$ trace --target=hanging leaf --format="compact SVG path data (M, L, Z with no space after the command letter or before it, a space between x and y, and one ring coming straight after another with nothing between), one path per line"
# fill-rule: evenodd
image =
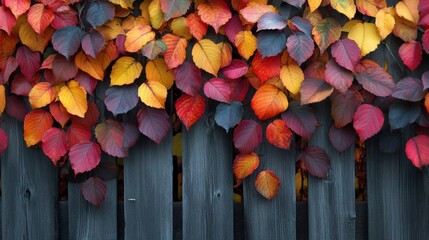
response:
M131 52L136 52L142 49L142 47L146 45L150 41L154 40L155 36L155 32L153 32L150 26L146 25L139 25L137 26L136 26L126 33L126 40L124 44L125 48L126 51Z
M212 78L204 84L204 92L207 97L215 100L220 102L229 103L230 101L231 95L231 91L229 86L226 81L221 78Z
M358 45L357 45L355 41L348 39L340 39L332 45L331 49L331 53L334 58L339 65L351 71L354 71L358 63L361 59L362 57L360 53L360 49Z
M405 150L407 156L413 164L415 166L420 169L425 166L429 165L429 137L425 135L419 135L412 138L406 143Z
M289 128L297 134L304 138L309 139L319 124L318 123L315 115L309 107L300 105L299 101L292 101L289 106L287 110L283 113L282 113L281 117L287 124Z
M378 107L367 104L361 104L358 108L354 114L353 121L353 126L359 136L360 140L364 141L378 133L381 129L383 125L384 121L384 117L382 111Z
M205 109L205 102L204 97L198 94L194 96L186 95L188 94L183 94L182 96L177 99L175 104L176 112L179 118L188 130L194 124L204 115Z
M47 130L51 128L53 123L53 119L49 112L39 109L32 111L25 116L24 123L24 138L27 148L37 144L41 141L44 134Z
M305 167L313 176L321 178L327 178L329 173L330 167L330 161L328 156L324 150L319 147L315 146L310 146L303 151L300 157L300 158L303 162Z
M177 87L178 88L187 94L192 95L190 96L195 96L201 88L202 86L203 79L202 79L200 70L192 63L188 62L184 62L183 64L178 67L174 69L174 72L176 80L175 83Z
M44 133L42 140L42 144L41 146L44 153L44 154L50 158L55 166L56 166L58 161L66 154L68 150L67 141L67 134L63 130L53 127Z
M137 86L133 84L128 86L118 87L111 87L106 90L105 94L106 94L104 102L108 110L112 112L114 115L126 113L135 107L138 103L138 90Z
M107 2L101 1L91 1L93 2L89 2L85 17L86 21L89 23L95 28L104 24L108 21L113 19L115 15L115 7L111 4Z
M366 69L360 73L356 74L356 78L358 82L362 85L364 89L377 96L384 97L388 96L392 94L395 87L395 83L390 75L382 68L378 66L374 66Z
M139 131L152 140L158 144L165 138L170 129L170 120L169 116L165 110L145 107L138 111L137 115L138 125Z
M56 93L51 83L47 82L39 82L30 90L29 94L29 98L30 104L33 109L40 108L41 108L49 104L53 101L55 100Z
M80 28L76 26L71 26L69 27L61 28L54 32L52 36L52 42L54 49L64 56L68 59L77 52L81 44L81 41L85 34L83 30Z
M70 163L73 170L75 174L87 172L93 169L100 163L101 157L101 153L100 146L94 142L87 141L75 145L70 148L69 157Z
M169 89L173 86L175 78L174 72L172 70L168 69L168 67L164 59L160 58L155 58L155 59L148 62L145 67L146 77L148 81L156 81L162 84L168 89Z
M259 193L264 197L269 200L272 200L277 194L279 190L280 186L280 179L276 176L274 172L267 170L260 172L256 178L255 183L256 188Z
M291 143L293 139L293 134L291 130L289 128L286 122L286 121L280 119L276 119L267 126L266 131L266 137L269 143L279 148L288 150L290 147Z
M341 34L341 26L338 22L338 21L333 18L326 18L320 22L313 28L312 33L314 37L314 40L319 47L321 53L323 53L331 44L335 42L340 38Z
M262 141L262 126L254 120L242 120L234 130L233 136L234 146L238 149L240 153L249 153L253 151Z
M127 149L123 147L124 145L124 141L125 135L124 128L121 123L117 122L113 120L109 119L97 125L95 129L95 135L97 140L100 145L102 150L108 154L115 157L127 157L128 153Z
M345 151L351 147L355 142L356 138L356 135L354 130L350 125L343 128L336 128L335 125L331 125L331 126L329 130L329 139L332 145L337 151L341 153Z
M302 33L298 33L289 37L288 37L286 45L287 46L287 50L290 55L293 59L297 61L298 65L300 65L306 61L313 55L314 49L314 43L312 39L309 35Z
M353 121L353 115L357 110L359 106L363 103L363 98L359 93L354 91L349 90L344 94L335 93L331 97L331 115L335 122L335 128L342 128Z
M82 185L82 193L85 199L86 200L95 206L98 207L103 203L107 194L107 188L105 184L102 180L97 177L89 177Z
M190 0L160 0L160 7L164 14L165 20L168 21L169 19L179 17L185 14L189 8L192 1Z
M257 40L257 49L260 54L264 57L268 57L277 55L281 53L285 48L286 44L286 35L281 31L262 31L258 33Z
M183 63L186 57L186 53L187 41L185 38L181 38L175 35L171 34L167 34L162 37L163 42L167 45L167 49L164 54L164 58L167 64L168 68L172 69L177 67Z
M243 107L242 103L233 101L229 104L220 103L216 108L215 119L215 120L217 124L225 129L227 133L228 133L230 129L234 127L241 121L243 114Z
M262 83L272 78L280 75L281 65L281 60L279 55L271 57L262 58L262 57L259 52L256 52L256 53L252 61L252 67L253 71L258 78Z
M286 95L277 87L270 84L264 84L257 90L253 97L251 101L251 107L260 121L261 120L266 120L279 114L283 112L287 109L289 104Z
M164 109L165 107L165 103L167 96L167 90L164 85L158 82L153 81L151 82L143 83L138 89L138 95L143 103L150 107L156 108L160 108Z
M45 5L38 3L40 4L35 4L30 7L27 16L27 20L34 30L36 32L41 35L43 35L45 30L51 23L54 19L55 17L54 12L51 8L45 7Z
M392 130L402 128L408 125L413 123L417 120L421 113L421 107L419 104L400 101L398 101L390 105L389 110L389 122Z
M331 85L342 94L346 94L347 91L351 86L353 82L354 77L352 73L338 65L333 59L330 59L326 65L325 77L325 81Z
M216 33L218 33L220 27L226 24L231 17L232 15L228 5L226 1L224 0L213 0L209 1L203 2L202 3L198 5L197 10L198 8L198 14L203 22L213 27Z
M234 160L233 164L233 168L234 176L238 179L243 179L250 175L258 168L259 164L259 158L257 154L253 152L245 154L242 153L238 154Z
M416 69L420 64L422 60L422 47L420 43L413 40L402 44L400 48L399 49L399 55L404 64L412 71Z
M238 50L239 54L247 60L252 56L257 48L257 39L253 34L251 31L241 31L236 34L234 39L234 43Z
M97 54L101 51L104 45L105 41L103 35L96 31L92 31L84 36L82 40L82 48L85 53L90 56L94 58L96 58Z
M140 62L133 58L128 56L125 56L118 59L113 66L112 69L110 76L111 81L110 86L115 86L128 85L133 83L140 75L143 69L143 68Z
M86 92L84 88L80 86L78 82L71 80L65 86L61 87L60 91L58 92L58 96L60 101L71 115L76 115L83 118L88 108L88 105L86 97Z
M323 80L314 78L306 78L303 82L301 86L300 92L301 98L301 104L307 104L319 102L330 96L334 89L333 87Z
M194 45L192 52L193 61L197 67L215 76L216 76L221 66L221 52L217 45L212 41L207 39L203 39Z

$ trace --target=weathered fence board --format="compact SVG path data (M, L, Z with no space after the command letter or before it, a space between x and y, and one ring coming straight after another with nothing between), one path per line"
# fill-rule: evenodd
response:
M130 150L129 157L124 160L124 183L125 191L124 195L125 225L125 239L173 239L173 196L172 192L173 188L173 179L172 142L172 131L170 131L162 143L158 145L146 137L141 136L135 147Z
M355 176L354 167L354 146L342 153L338 153L333 147L328 139L328 133L331 125L330 110L330 104L326 101L315 104L316 115L320 125L312 136L309 145L320 147L325 150L329 157L331 162L331 169L326 180L313 177L309 174L308 198L309 222L309 240L324 239L328 240L333 239L346 239L350 240L355 239L355 220L356 216L355 209L355 203L354 180Z
M58 231L56 227L58 220L58 171L51 162L43 153L40 149L27 148L23 138L23 124L9 117L5 116L3 118L2 127L8 136L9 140L9 146L1 157L2 211L2 235L3 239L54 239L58 238Z
M243 187L244 193L244 211L246 226L246 239L252 240L265 239L277 240L284 239L295 240L296 232L296 207L295 184L295 166L296 156L293 142L291 145L291 150L287 151L273 146L267 141L264 133L263 138L263 142L260 147L260 151L257 152L260 158L260 163L258 168L254 173L244 180ZM263 170L271 170L280 178L280 188L278 193L273 200L267 200L257 192L255 185L255 181L258 173ZM264 124L264 130L267 124Z
M232 164L232 142L231 138L232 134L226 134L224 130L217 126L214 120L214 105L209 103L204 116L188 131L183 126L183 227L183 239L191 240L194 239L222 239L224 240L233 239L233 187Z

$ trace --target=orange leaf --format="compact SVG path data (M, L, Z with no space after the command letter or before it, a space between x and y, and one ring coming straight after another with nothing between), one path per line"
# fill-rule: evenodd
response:
M221 52L221 68L225 67L229 65L231 65L230 64L232 60L232 48L230 44L226 42L220 42L222 43L218 43L217 45L219 48Z
M245 20L251 23L256 23L265 13L270 12L277 12L276 8L274 6L256 2L250 2L246 7L240 10L240 14L242 15Z
M192 50L192 54L193 60L197 67L204 70L212 75L216 76L221 66L222 60L222 54L218 46L212 41L208 39L203 39L195 44Z
M160 58L156 58L153 60L148 62L145 67L146 77L148 81L155 81L159 82L164 85L167 89L170 89L174 83L175 76L173 70L169 69L168 69L167 65L164 60L164 59Z
M363 14L373 17L375 17L377 13L380 9L386 8L387 6L386 0L356 0L356 4L358 11L359 11Z
M266 120L277 115L278 114L283 112L287 109L289 104L286 95L278 88L270 84L264 84L257 90L251 101L251 107L257 116L261 120Z
M418 9L419 1L413 0L404 0L398 2L395 7L396 9L397 14L401 17L415 24L417 24L419 20L419 11Z
M202 3L197 7L199 16L201 17L201 20L214 28L216 33L218 33L220 27L227 23L228 21L232 16L231 12L227 3L223 0L209 0L211 1L206 1Z
M101 51L97 54L96 59L99 63L102 63L102 69L105 71L112 61L117 59L119 55L119 53L114 41L109 41Z
M290 145L293 139L293 134L292 132L285 121L280 119L276 119L271 123L267 126L266 133L266 135L268 142L275 146L279 148L286 149L290 149Z
M272 78L279 76L281 68L281 59L279 55L268 57L262 58L262 57L259 52L256 52L256 53L252 61L252 67L253 71L262 83Z
M241 153L237 155L233 163L233 170L234 174L237 179L243 179L250 175L258 168L259 164L259 158L257 154L253 152L249 153Z
M121 21L119 18L115 18L107 22L103 25L96 28L97 31L101 33L104 37L106 41L109 41L114 39L120 34L125 34L124 30L121 25Z
M205 98L198 94L194 96L189 95L187 94L183 94L182 96L178 98L175 104L176 111L179 118L183 123L188 130L194 124L202 117L205 111Z
M51 114L42 109L34 110L26 115L24 121L24 138L27 147L35 145L41 141L43 136L46 131L52 127L53 121Z
M30 90L29 95L29 99L32 109L44 107L53 101L54 101L56 95L54 89L51 84L52 83L46 82L39 82Z
M270 200L274 198L277 194L280 187L280 180L275 174L275 173L269 170L267 170L259 173L255 181L255 185L257 190L261 195Z
M186 53L187 41L185 38L181 38L175 35L171 34L167 34L162 37L163 42L167 45L167 49L164 54L164 58L166 62L169 69L175 68L182 64L184 61L186 57Z
M200 40L206 35L208 27L208 25L202 21L200 17L195 13L192 13L188 15L186 20L186 24L189 28L190 33L199 41Z
M167 91L166 87L162 84L158 82L154 81L144 83L139 87L138 91L138 95L143 103L150 107L161 109L165 109L165 103L167 95Z
M65 86L61 87L61 88L58 94L60 102L61 102L70 114L78 116L82 118L84 117L86 112L87 112L88 106L86 95L87 95L85 89L81 87L79 83L73 80L70 80Z
M126 33L126 39L124 44L125 46L125 50L129 52L135 52L139 51L142 47L155 38L155 32L151 31L152 30L150 26L146 25L138 25L140 26L136 26Z
M4 85L0 85L0 116L1 116L5 109L6 105L6 94Z
M184 38L188 40L192 39L193 36L192 35L190 32L190 28L187 26L186 19L185 17L177 17L179 18L175 18L171 23L170 26L172 33L179 36Z
M27 15L27 18L28 22L32 27L38 34L43 35L45 30L51 23L54 19L55 18L54 11L50 8L45 7L45 5L41 4L36 4L31 6Z
M236 34L235 38L234 43L238 50L239 54L247 60L253 55L257 48L257 40L255 36L253 35L251 31L241 31Z
M71 114L68 113L66 109L62 104L61 102L54 102L50 104L49 107L50 112L53 117L63 128L70 119L71 118Z
M103 80L104 76L104 71L101 63L92 57L87 55L82 51L80 51L76 54L75 59L75 63L78 68L83 71L87 73L94 78L99 80Z
M21 26L19 30L19 37L22 43L28 47L33 51L38 51L42 53L48 44L51 38L54 31L55 30L51 27L46 28L46 29L43 36L34 31L34 30L30 25L30 24L26 22L21 25Z
M16 18L23 14L30 8L31 0L4 0L4 2L5 6L9 8L12 12Z

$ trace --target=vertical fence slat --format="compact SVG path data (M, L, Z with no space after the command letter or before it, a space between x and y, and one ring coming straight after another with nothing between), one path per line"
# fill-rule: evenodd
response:
M124 195L125 213L125 239L131 240L136 239L173 239L173 195L172 190L173 186L172 173L173 169L172 150L172 132L170 131L165 139L159 145L153 142L146 137L142 136L134 147L130 150L129 157L124 160L124 183L125 191Z
M296 206L295 183L295 165L296 155L294 150L294 144L290 145L292 150L287 151L277 148L268 143L264 135L262 144L258 153L260 160L260 164L257 170L250 176L244 180L244 211L246 226L246 239L252 240L265 239L276 240L287 239L291 240L296 239ZM257 175L261 170L271 170L280 178L280 188L278 194L271 201L264 198L256 191L255 182Z
M58 239L58 171L47 157L43 153L41 149L27 148L23 138L23 123L4 115L2 124L2 128L8 136L9 140L9 147L2 155L1 160L2 194L2 235L3 239Z
M319 179L309 175L308 198L309 210L309 240L324 239L328 240L333 239L355 239L355 220L356 216L355 209L355 193L354 188L355 184L354 159L354 146L340 154L333 148L328 138L328 132L331 125L330 108L329 104L326 100L315 105L317 119L320 125L312 136L309 145L320 147L325 150L329 157L331 162L331 169L327 179Z
M82 183L68 183L68 192L69 196L68 200L69 218L69 240L117 240L117 178L105 182L107 189L107 193L105 200L99 208L97 208L85 200L81 191ZM105 91L108 86L108 82L105 81L98 84L96 92L97 98L95 102L100 112L100 118L104 119L105 114L104 99ZM115 162L114 158L102 152L102 162Z
M233 191L232 160L232 142L231 138L232 134L227 135L225 131L216 125L214 118L214 106L210 103L204 116L188 131L184 128L183 131L183 227L183 239L189 240L196 239L221 239L226 240L233 239Z

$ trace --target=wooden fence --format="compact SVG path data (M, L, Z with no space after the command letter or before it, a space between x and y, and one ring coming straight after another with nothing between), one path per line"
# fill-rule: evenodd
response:
M429 177L427 169L421 171L412 166L404 153L404 143L412 133L411 129L402 130L402 150L393 154L380 153L377 144L377 136L366 143L368 202L355 204L355 168L353 147L341 154L337 153L327 140L327 132L331 122L328 102L321 102L315 108L320 126L310 141L310 145L323 147L329 155L332 167L328 179L322 180L310 176L309 183L308 203L297 203L295 196L295 151L286 151L275 148L264 141L259 152L261 159L260 169L274 170L281 180L281 187L276 197L271 201L265 199L256 192L254 185L255 174L244 181L244 204L233 204L233 177L232 172L233 150L232 135L217 127L213 119L214 105L208 104L206 113L202 119L187 132L184 128L183 151L183 203L173 203L173 186L172 131L159 146L142 136L124 162L124 202L117 202L117 180L108 181L108 196L99 209L85 201L81 193L81 184L69 183L68 202L58 202L59 172L41 150L27 149L23 140L22 124L6 116L1 126L9 135L9 148L1 157L1 181L2 187L1 210L1 238L6 239L67 239L74 240L147 239L226 240L230 239L269 240L285 239L336 240L371 239L375 240L414 239L429 239ZM399 45L394 38L388 38L386 47L381 46L371 57L381 63L387 58L389 71L397 82L402 76L413 75L418 76L418 72L402 72L391 52L396 53ZM104 156L102 161L111 161L110 157Z

